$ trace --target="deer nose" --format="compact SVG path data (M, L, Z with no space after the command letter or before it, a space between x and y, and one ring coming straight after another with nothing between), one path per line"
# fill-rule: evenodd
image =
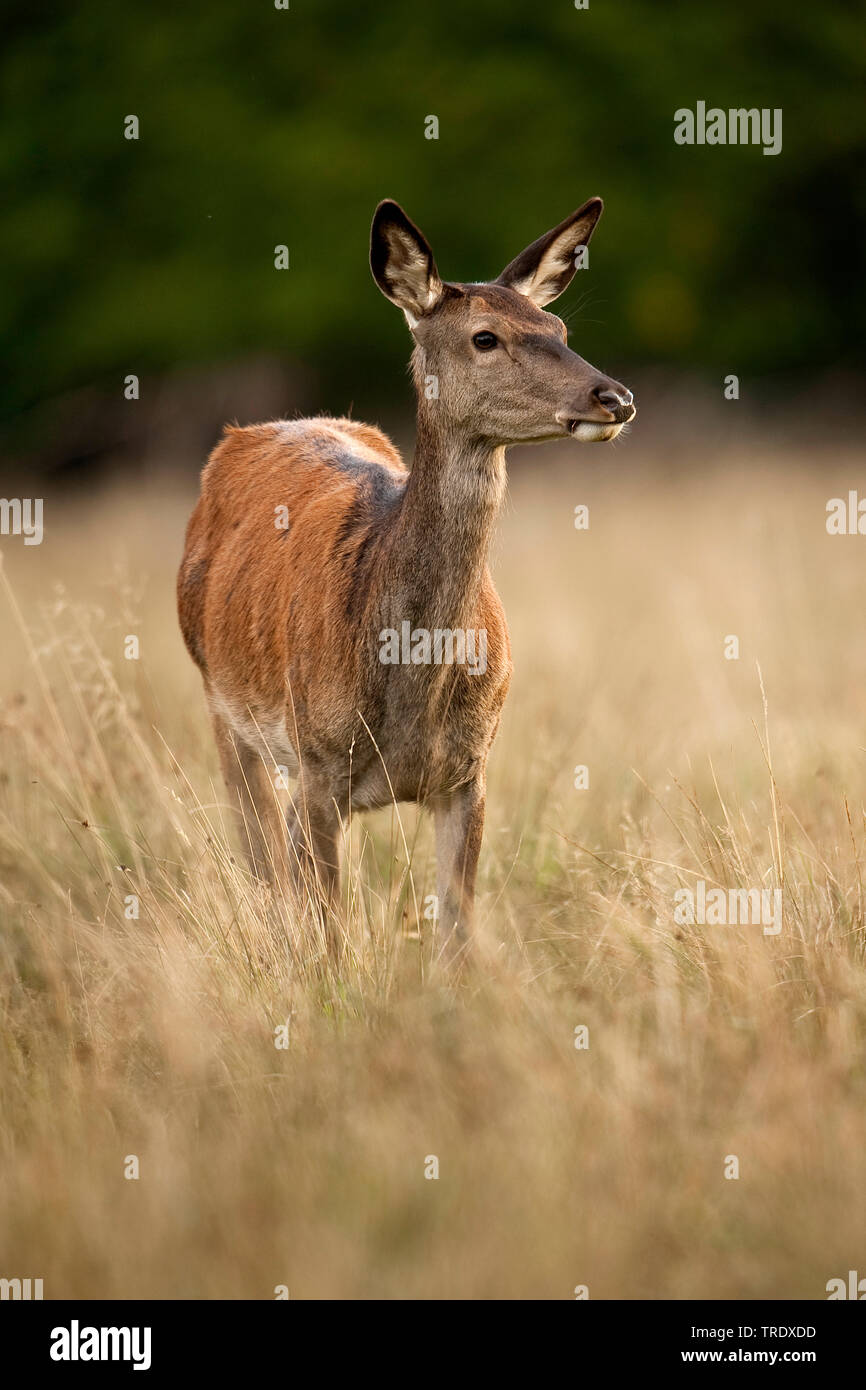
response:
M609 384L604 384L596 387L592 393L602 408L613 414L618 420L630 417L633 412L633 395L630 390L618 384L615 387Z

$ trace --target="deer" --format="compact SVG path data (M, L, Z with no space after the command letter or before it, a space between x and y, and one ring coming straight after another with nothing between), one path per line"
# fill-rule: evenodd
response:
M278 895L316 901L326 923L328 950L339 955L340 842L352 814L404 802L416 803L433 815L436 852L436 940L441 957L453 961L469 954L477 869L485 814L486 770L513 670L505 615L488 568L488 555L506 488L506 451L510 446L560 440L611 442L636 415L632 392L572 351L564 322L546 309L570 284L604 208L596 196L521 252L492 282L444 282L425 236L390 198L376 207L369 241L372 276L385 297L402 311L413 342L411 369L417 401L416 441L411 468L381 430L350 418L319 416L226 427L202 472L199 498L189 521L178 579L178 616L186 647L201 673L226 786L240 822L249 870ZM276 767L297 783L286 812L275 792ZM473 634L474 661L467 660L465 635Z

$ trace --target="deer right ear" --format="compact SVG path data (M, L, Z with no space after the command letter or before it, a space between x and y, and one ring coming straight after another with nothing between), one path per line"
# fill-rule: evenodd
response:
M494 283L511 288L529 298L539 307L543 307L561 294L572 280L577 267L576 253L579 248L587 246L603 210L602 198L594 197L564 221L529 246L510 263Z
M443 288L429 244L396 202L385 199L376 209L371 230L370 264L374 278L385 296L403 310L410 328L414 328L419 319L436 307L443 294Z

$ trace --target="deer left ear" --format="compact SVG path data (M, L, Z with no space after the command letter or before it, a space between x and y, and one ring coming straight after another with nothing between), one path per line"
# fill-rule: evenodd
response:
M429 245L423 235L407 216L401 207L392 200L385 200L377 207L372 224L370 261L373 275L383 294L403 310L410 328L414 328L421 317L435 309L443 293L443 286Z
M577 254L580 248L587 245L603 210L602 198L594 197L556 227L530 245L506 267L495 283L514 290L531 299L539 308L556 299L567 287L577 270Z

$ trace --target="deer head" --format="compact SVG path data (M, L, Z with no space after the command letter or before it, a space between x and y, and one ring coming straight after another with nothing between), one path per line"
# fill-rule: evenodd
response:
M497 446L573 437L582 441L611 441L635 415L632 393L620 383L604 375L568 347L566 326L544 307L563 293L575 274L581 249L587 246L604 207L600 198L592 198L563 222L531 244L491 282L453 283L441 280L428 241L394 201L384 200L375 211L371 236L371 267L375 280L386 297L402 309L415 342L413 370L419 395L435 379L437 415L449 428L471 441Z

